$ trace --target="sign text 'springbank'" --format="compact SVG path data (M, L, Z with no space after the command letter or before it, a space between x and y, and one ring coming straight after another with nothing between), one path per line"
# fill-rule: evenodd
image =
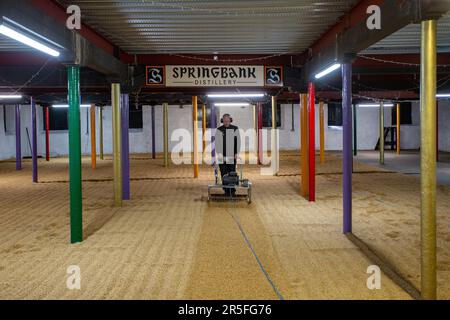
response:
M146 85L151 86L182 87L246 87L283 86L283 68L280 66L215 66L201 65L197 66L183 65L168 65L166 66L147 66L146 71Z

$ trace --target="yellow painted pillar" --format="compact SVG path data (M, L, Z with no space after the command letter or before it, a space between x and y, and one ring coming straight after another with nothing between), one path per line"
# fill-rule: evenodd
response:
M426 20L421 23L421 72L420 105L421 137L421 295L424 300L436 299L436 186L436 80L437 66L436 62L437 58L436 37L436 20Z
M167 167L169 166L169 161L168 150L169 146L168 139L168 103L163 103L163 137L164 157L164 166Z
M114 200L115 206L122 207L122 179L121 156L121 123L120 100L120 84L116 83L112 83L112 99L111 97L112 104L113 138L113 160L114 182Z
M198 162L198 120L197 122L198 116L198 101L197 96L193 96L192 98L193 118L193 152L194 174L194 178L198 178L199 171Z
M301 94L300 97L301 111L300 109L301 137L301 182L301 186L300 193L303 197L307 197L309 193L309 181L308 150L308 129L307 125L308 113L307 98L307 94Z
M202 106L202 153L205 153L206 147L206 104L203 103Z
M397 154L400 154L400 143L401 139L400 128L400 103L397 103L396 108L396 138L396 148Z
M324 105L323 101L320 101L319 107L320 125L320 162L322 165L325 161L324 154Z
M96 127L95 104L91 104L90 111L90 122L91 142L91 163L92 169L96 169Z

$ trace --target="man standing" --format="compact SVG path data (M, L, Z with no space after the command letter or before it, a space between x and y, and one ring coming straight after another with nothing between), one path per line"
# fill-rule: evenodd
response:
M221 121L222 125L217 128L215 138L217 161L215 165L219 164L220 173L223 181L223 176L231 172L236 172L236 161L240 152L240 136L238 127L231 124L233 120L230 115L227 113L222 116ZM235 188L224 188L225 194L234 196L236 191Z

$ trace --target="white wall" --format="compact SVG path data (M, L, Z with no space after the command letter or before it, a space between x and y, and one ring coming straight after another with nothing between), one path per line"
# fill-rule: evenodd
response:
M359 107L357 113L357 138L359 150L373 150L379 137L379 108L363 108ZM291 104L284 104L282 108L282 124L279 135L280 141L280 149L298 149L300 141L299 124L300 117L298 104L294 104L294 121L295 131L291 131ZM143 129L130 129L130 152L135 153L151 153L151 106L143 106ZM5 106L11 110L6 112L6 122L10 132L5 132L3 107L0 107L0 159L14 158L15 154L14 106ZM420 144L420 114L419 103L413 103L412 108L413 125L401 125L401 149L418 149ZM192 107L188 105L182 107L173 104L169 108L169 138L173 134L175 129L183 129L187 132L192 132ZM450 151L450 119L450 101L439 102L439 146L441 151ZM251 107L239 108L241 107L225 108L217 108L218 118L225 112L232 114L235 124L245 130L253 127L253 112ZM325 127L325 150L342 150L342 130L327 126L327 105L324 109ZM52 156L68 155L68 131L51 131L50 136L51 146L50 151ZM21 112L22 152L23 156L30 156L30 149L26 131L26 127L31 132L31 110L29 105L21 105ZM86 155L90 153L89 118L89 108L81 108L81 133L82 153ZM112 115L110 107L105 107L103 112L104 122L104 152L107 154L112 152ZM156 152L163 152L162 106L155 106L156 132ZM43 129L43 109L38 105L38 122L38 155L45 156L45 133ZM316 104L316 148L319 148L319 106ZM385 126L391 125L391 112L389 107L385 109ZM190 151L191 144L189 138L184 143L186 151ZM180 141L169 141L169 148L171 149ZM199 146L201 150L201 123L199 123ZM249 146L250 151L254 151L254 144L252 141ZM267 145L270 149L270 134L269 132ZM207 130L207 139L209 142L210 130ZM97 127L97 149L99 145L98 140L98 124ZM97 112L97 125L98 121L98 110Z

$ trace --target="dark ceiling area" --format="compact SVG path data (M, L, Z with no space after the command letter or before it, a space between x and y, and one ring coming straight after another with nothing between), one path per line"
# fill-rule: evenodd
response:
M269 95L277 95L280 100L298 101L298 94L305 91L308 78L335 51L335 57L348 58L348 51L353 62L353 90L355 98L418 99L420 68L420 35L419 20L431 12L438 17L438 70L437 83L438 91L450 91L450 16L447 12L447 7L436 1L424 1L430 5L424 6L420 0L400 4L395 1L372 1L391 11L386 14L386 26L383 31L365 40L351 39L351 35L358 31L367 14L363 10L370 1L338 0L322 2L304 0L252 1L88 1L2 1L0 8L4 15L12 16L28 27L60 43L67 51L60 59L51 58L0 34L0 91L5 92L20 92L27 96L33 96L42 103L53 103L66 100L67 91L66 67L76 58L73 32L65 29L66 7L73 4L80 6L83 25L78 34L83 40L81 66L81 84L82 100L108 105L110 98L110 83L120 81L124 92L128 92L134 104L156 104L166 101L183 104L192 95L203 96L212 90L207 88L155 88L145 86L145 65L195 65L279 65L284 67L284 86L280 88L248 88L247 90L263 90ZM325 100L340 100L341 78L339 71L316 81L317 98ZM399 14L404 14L398 21L388 21L389 14Z

